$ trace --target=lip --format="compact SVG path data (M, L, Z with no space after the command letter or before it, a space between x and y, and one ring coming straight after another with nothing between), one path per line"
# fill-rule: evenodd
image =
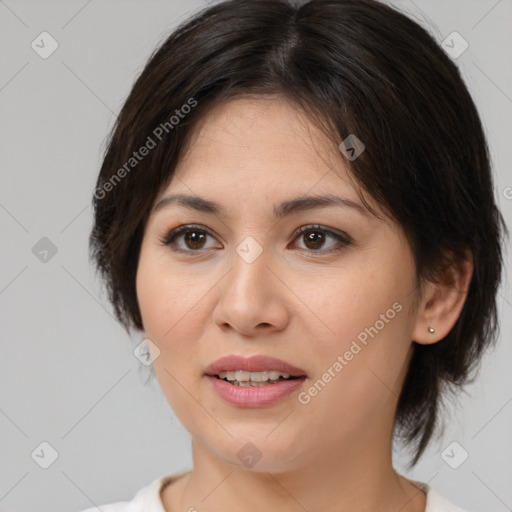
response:
M244 357L236 355L228 355L217 360L208 366L205 370L205 375L210 376L217 376L223 371L234 371L239 370L253 372L273 370L287 373L292 376L297 377L301 377L306 376L305 371L281 360L267 355L257 355L249 357Z
M229 404L243 408L260 408L269 406L277 403L294 392L303 384L307 377L305 371L277 358L265 355L257 355L249 357L244 357L236 355L229 355L216 360L205 369L205 375L218 395ZM262 386L244 387L231 384L219 378L218 375L223 371L235 371L237 370L253 372L273 370L287 373L296 379L282 381Z
M306 376L287 381L282 381L262 386L247 387L243 387L231 384L215 376L206 375L206 377L218 395L229 404L241 408L261 408L273 405L290 395L301 387L306 379Z

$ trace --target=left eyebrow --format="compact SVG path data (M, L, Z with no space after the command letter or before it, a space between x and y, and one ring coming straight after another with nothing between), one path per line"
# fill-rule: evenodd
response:
M273 212L274 218L279 219L283 218L297 212L305 211L318 208L322 208L335 206L347 208L351 208L366 216L370 213L362 205L349 199L327 194L329 195L315 196L305 196L286 201L274 206Z
M296 213L313 209L330 207L335 206L353 209L363 215L368 216L369 212L360 204L349 199L328 194L319 196L305 196L282 202L273 206L273 217L276 219L281 219ZM153 209L153 213L174 204L197 211L213 214L227 218L226 210L217 202L196 196L192 196L181 194L173 194L165 197L159 201Z

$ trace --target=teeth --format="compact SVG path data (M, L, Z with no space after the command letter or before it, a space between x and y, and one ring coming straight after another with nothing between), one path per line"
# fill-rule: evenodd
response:
M271 371L256 372L240 371L224 371L219 374L219 379L226 379L229 381L237 381L241 383L259 383L269 381L276 381L281 377L287 379L291 376L284 372L275 371Z
M256 382L250 381L246 382L242 382L238 381L234 380L236 381L229 381L230 384L242 387L258 387L272 385L272 383L277 381Z

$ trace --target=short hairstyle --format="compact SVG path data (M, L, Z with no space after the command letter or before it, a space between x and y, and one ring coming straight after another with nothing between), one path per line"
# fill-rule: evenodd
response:
M498 327L496 296L502 273L502 238L507 229L495 202L488 147L477 110L457 68L426 30L397 10L374 0L313 0L304 2L289 0L227 0L202 10L176 28L149 58L123 106L108 139L93 198L94 223L90 238L90 255L105 284L117 318L126 329L144 330L136 294L136 274L144 228L155 198L169 185L195 125L212 107L236 95L282 94L310 117L337 146L352 133L365 144L365 150L357 159L347 162L350 175L403 228L414 256L418 286L427 280L435 281L448 264L464 261L469 250L475 265L467 297L458 321L444 339L429 346L416 343L398 403L395 419L395 435L414 451L412 467L422 455L437 426L443 396L471 380L485 348L495 343Z

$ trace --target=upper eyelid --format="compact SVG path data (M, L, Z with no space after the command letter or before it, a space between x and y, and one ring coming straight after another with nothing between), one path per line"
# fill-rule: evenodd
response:
M298 234L303 231L314 230L316 229L320 231L324 231L332 234L336 236L340 236L346 238L351 238L347 234L342 231L336 229L321 225L317 224L306 224L308 225L301 226L295 230L293 234Z
M306 224L295 229L292 235L295 239L304 232L310 230L315 230L323 231L334 238L341 242L343 240L348 243L352 243L352 238L344 232L339 232L333 228L331 228L318 224ZM169 237L172 236L171 242L182 236L189 230L197 229L199 231L203 231L213 238L217 238L210 229L203 225L197 224L185 224L169 230L168 230L164 236L164 240L169 240Z

